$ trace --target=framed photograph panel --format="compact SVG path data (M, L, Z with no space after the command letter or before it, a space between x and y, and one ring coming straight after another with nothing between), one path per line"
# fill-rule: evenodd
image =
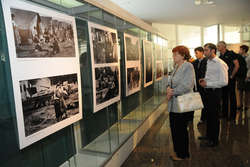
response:
M141 64L140 47L140 43L139 38L128 34L124 33L124 42L125 52L126 78L126 96L128 96L139 91L141 88Z
M154 52L155 50L154 54L157 62L158 61L162 60L162 46L157 44L154 44L155 47L154 50L155 48Z
M103 26L89 22L88 24L89 28L90 44L91 55L92 65L93 90L94 113L120 100L120 66L119 61L120 57L119 53L117 31L113 29Z
M163 75L163 65L162 61L156 61L156 81L158 81L162 79Z
M163 46L165 47L162 47L162 51L163 61L164 75L164 76L168 76L168 50L167 46Z
M143 41L143 47L144 63L144 87L146 87L152 84L153 82L153 53L152 42L144 40Z
M10 28L6 32L8 45L14 95L20 150L39 140L81 119L82 119L81 89L78 46L75 21L74 17L69 16L49 9L40 7L24 1L14 0L2 0L2 4L5 22L5 26ZM62 92L60 97L58 88Z
M126 91L127 89L126 94L129 95L130 95L140 90L140 84L141 86L140 77L141 79L140 75L141 73L139 69L141 69L137 66L133 67L130 67L126 69L127 76L126 81Z

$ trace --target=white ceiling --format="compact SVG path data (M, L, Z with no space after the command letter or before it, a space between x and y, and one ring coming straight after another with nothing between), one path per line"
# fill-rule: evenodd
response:
M194 5L194 0L110 0L129 12L130 13L146 21L146 22L155 23L181 24L192 25L199 25L206 26L204 25L223 24L241 24L250 23L250 0L213 0L215 3L215 5L202 5L198 6Z

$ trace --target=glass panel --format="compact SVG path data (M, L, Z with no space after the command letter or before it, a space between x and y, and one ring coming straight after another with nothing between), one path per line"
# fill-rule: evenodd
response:
M80 2L75 0L47 0L50 2L60 5L64 7L69 8L77 7L82 5L84 4Z
M235 43L239 43L241 42L240 33L240 26L226 26L225 24L224 29L224 41L227 43L231 43L231 44Z
M212 25L214 26L205 27L204 30L204 44L208 43L212 43L217 44L218 42L218 25Z
M145 31L132 24L125 21L85 2L61 0L29 0L44 6L72 15L76 17L77 34L79 47L82 95L83 111L83 119L74 125L72 125L32 145L25 150L19 151L16 133L15 113L11 82L10 70L4 30L2 30L3 20L1 14L0 25L1 30L0 51L3 61L0 61L0 100L0 105L1 109L0 118L0 132L2 136L0 144L0 154L1 159L0 164L1 167L14 166L44 166L48 167L53 166L71 167L88 166L101 166L114 152L141 124L165 99L165 93L166 77L159 81L145 88L143 86L143 81L141 91L126 97L122 95L121 101L113 104L94 114L93 111L93 92L90 49L88 27L88 21L114 28L118 30L120 53L121 51L121 85L126 85L124 78L125 70L123 32L139 37L140 42L141 60L143 60L142 44L142 40L147 40L151 41L156 38L156 42L162 45L166 45L167 41L155 35ZM141 78L143 78L143 65L141 61ZM170 60L168 55L167 62ZM123 87L122 91L126 90Z
M190 50L191 48L190 53L192 57L196 57L194 55L193 49L197 47L202 45L201 42L201 27L197 26L190 26L182 25L178 25L177 27L178 41L178 45L184 45L188 47Z

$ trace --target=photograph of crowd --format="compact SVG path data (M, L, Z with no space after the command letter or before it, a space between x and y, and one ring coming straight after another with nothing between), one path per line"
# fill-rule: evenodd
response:
M155 54L156 60L159 60L157 61L162 60L162 47L160 45L156 44L155 45Z
M126 61L139 61L140 55L140 47L139 38L135 37L125 34L124 33L125 41L125 47Z
M151 84L153 80L153 62L152 47L152 43L148 41L143 41L144 57L144 85L145 87Z
M158 80L162 79L163 75L163 65L162 61L157 61L156 64L156 80Z
M95 73L96 97L96 105L99 105L112 99L118 96L119 96L119 70L118 66L112 66L108 67L105 67L95 68Z
M16 51L17 58L30 58L53 57L75 57L75 49L73 28L72 23L69 21L64 20L48 15L30 11L11 8L11 12L12 24L13 28Z
M79 113L78 85L77 78L77 74L69 74L71 75L66 75L50 77L35 79L28 80L24 80L19 82L22 102L23 116L24 117L25 135L26 137L34 133L39 131L68 118Z
M139 67L130 67L132 68L127 68L127 96L140 90L140 71Z
M117 33L106 30L100 29L102 28L91 27L91 40L93 49L94 61L95 64L117 63L118 63L118 48Z

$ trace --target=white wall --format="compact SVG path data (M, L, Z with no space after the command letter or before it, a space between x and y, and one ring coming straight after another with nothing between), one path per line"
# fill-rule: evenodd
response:
M187 46L190 50L191 55L194 56L193 50L194 48L202 45L203 43L203 34L202 27L198 26L184 25L168 24L152 23L152 26L160 31L160 33L167 37L168 41L168 44L169 50L177 45L183 45Z

